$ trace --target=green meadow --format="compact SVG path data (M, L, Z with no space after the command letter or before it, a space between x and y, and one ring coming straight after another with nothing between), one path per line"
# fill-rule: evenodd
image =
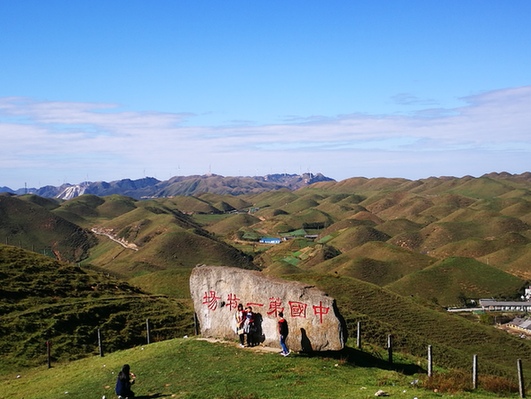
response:
M458 392L449 391L445 392L430 387L425 374L415 374L416 366L410 359L397 357L391 365L382 359L382 353L370 353L347 349L338 353L328 353L311 356L294 353L287 357L280 356L277 351L266 351L238 347L233 343L215 343L193 338L180 338L114 352L103 357L95 356L67 363L53 364L51 368L43 366L0 374L0 399L46 399L67 398L72 399L115 398L114 387L117 374L124 363L129 364L137 377L133 387L137 398L227 399L338 398L366 399L373 398L378 391L383 391L390 397L411 399L450 398L473 398L518 397L518 392L502 391L498 393L488 393L480 388L472 392L470 379L463 383L470 386Z

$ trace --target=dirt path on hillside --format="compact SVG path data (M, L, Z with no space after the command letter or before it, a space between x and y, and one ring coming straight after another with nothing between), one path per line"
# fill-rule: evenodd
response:
M124 247L124 248L129 249L136 251L138 251L138 247L134 243L130 243L122 239L118 238L117 238L108 231L104 230L105 229L92 228L91 231L96 234L105 236Z

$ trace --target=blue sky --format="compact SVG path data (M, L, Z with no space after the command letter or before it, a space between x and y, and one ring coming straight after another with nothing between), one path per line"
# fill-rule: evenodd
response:
M151 176L164 180L176 175L215 173L227 176L319 172L338 180L356 176L422 178L433 176L477 176L491 172L520 173L531 170L531 23L531 1L477 0L266 1L111 1L5 0L0 2L0 185L13 188L28 187Z

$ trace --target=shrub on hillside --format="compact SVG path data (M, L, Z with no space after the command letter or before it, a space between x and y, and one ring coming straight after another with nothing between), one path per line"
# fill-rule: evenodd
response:
M454 394L460 392L472 391L472 375L458 370L454 370L443 373L436 373L422 382L422 386L427 389L442 393L450 393ZM482 390L499 394L507 394L520 391L516 383L504 377L489 375L478 375L478 388Z

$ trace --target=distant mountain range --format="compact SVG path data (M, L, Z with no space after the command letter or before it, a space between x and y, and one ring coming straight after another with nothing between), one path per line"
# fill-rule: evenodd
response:
M202 193L208 193L237 195L275 190L286 188L290 190L295 190L318 182L335 181L319 173L305 173L300 175L294 174L272 174L264 176L228 177L212 174L207 175L175 176L168 180L163 181L150 177L135 180L125 179L109 182L83 182L79 184L64 184L60 186L46 186L39 188L20 188L14 191L8 187L0 187L0 191L19 195L26 194L33 194L43 197L68 200L84 194L90 194L101 196L116 194L128 196L136 199L147 198L157 198L181 195L194 195Z

